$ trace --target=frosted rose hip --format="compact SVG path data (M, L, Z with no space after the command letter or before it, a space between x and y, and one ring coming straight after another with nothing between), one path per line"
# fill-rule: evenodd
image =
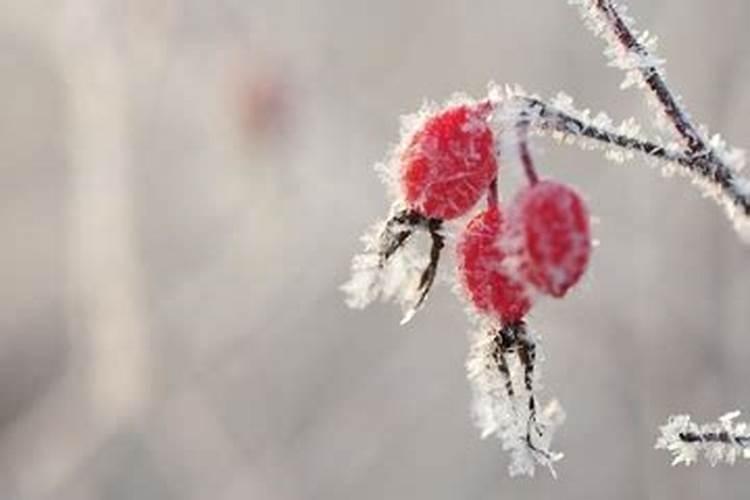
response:
M587 266L591 250L591 242L588 210L582 199L572 188L553 181L541 181L522 190L514 201L511 218L512 234L519 239L517 245L522 255L521 273L531 283L543 293L556 297L562 297L582 276Z
M502 265L506 256L500 245L504 223L499 208L495 207L480 213L471 220L460 237L457 247L457 258L460 281L474 306L481 312L488 313L505 322L517 321L523 317L531 307L531 303L522 284L515 280Z
M430 218L451 219L462 215L472 208L487 189L497 172L493 135L486 121L490 108L487 103L475 105L460 105L445 109L427 119L420 129L415 132L401 156L401 185L406 203L409 207Z

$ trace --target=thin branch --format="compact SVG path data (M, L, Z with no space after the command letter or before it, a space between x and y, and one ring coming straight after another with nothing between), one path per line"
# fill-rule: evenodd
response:
M688 415L679 415L670 417L667 423L660 428L661 434L656 444L656 448L670 451L673 456L673 465L682 463L689 465L694 462L702 455L713 465L723 462L733 464L738 457L750 458L750 434L747 423L735 421L740 416L740 411L734 411L721 416L718 421L699 425L692 421Z
M708 432L704 433L692 432L684 432L679 434L680 440L686 443L700 443L704 444L717 443L733 446L739 446L745 449L750 443L750 435L733 435L726 431L719 432Z
M528 137L529 121L527 117L523 116L518 122L517 127L519 146L519 153L525 174L530 184L536 184L539 180L529 148L528 143Z
M524 95L516 95L511 98L529 109L531 124L543 131L554 131L573 136L583 137L628 151L633 151L664 162L676 164L714 185L718 187L730 203L746 216L750 216L750 192L737 174L714 154L705 150L695 152L687 151L672 151L657 143L598 127L553 106L536 97Z
M632 22L615 0L568 0L572 4L578 6L585 25L596 35L604 39L608 47L607 53L611 58L611 64L627 72L623 88L635 82L653 96L660 110L679 136L684 147L670 147L666 151L664 146L637 138L608 133L575 121L578 117L565 116L552 112L556 127L563 128L562 132L586 137L682 166L686 172L692 173L708 187L716 186L730 217L743 237L748 237L750 209L750 181L736 175L742 165L740 150L727 151L723 142L716 136L707 141L705 131L694 122L668 85L661 67L663 61L654 55L653 50L655 39L646 32L640 33L633 29ZM744 218L734 218L739 212Z
M687 113L680 105L667 85L662 73L656 64L639 64L638 69L648 87L653 93L662 107L664 112L680 135L686 142L688 151L694 154L703 151L710 152L711 150L699 134L697 129L690 120ZM652 61L656 60L639 40L619 13L614 3L610 0L596 0L596 7L605 20L623 49L636 55L638 61Z

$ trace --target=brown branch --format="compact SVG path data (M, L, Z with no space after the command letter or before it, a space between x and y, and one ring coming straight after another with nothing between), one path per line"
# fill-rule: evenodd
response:
M703 433L691 432L685 432L678 434L681 441L688 443L721 443L732 446L739 446L743 448L750 446L750 436L746 435L734 435L726 431L721 431L719 432L707 432Z
M664 112L680 135L686 142L688 151L694 154L701 151L711 151L688 117L687 113L679 104L671 91L658 67L653 65L640 65L638 69L647 85L656 97ZM624 50L634 53L639 59L647 61L653 57L646 48L639 41L619 13L611 0L596 0L596 6Z
M660 144L598 127L559 109L535 97L527 96L515 96L514 98L522 103L523 107L528 109L531 125L543 130L551 130L574 136L582 137L630 151L636 152L661 161L678 164L688 171L719 187L730 203L746 216L750 216L750 195L738 186L738 177L733 170L709 150L704 149L697 151L670 151Z

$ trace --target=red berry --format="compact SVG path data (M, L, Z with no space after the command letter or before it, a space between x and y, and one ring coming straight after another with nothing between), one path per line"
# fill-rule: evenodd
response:
M504 224L499 208L493 207L473 217L460 237L457 247L457 257L460 280L471 301L480 312L489 313L502 321L509 322L520 320L530 309L531 303L523 285L517 281L503 265L506 255L500 244L500 238L504 229Z
M525 188L515 199L510 218L511 234L519 238L516 243L522 256L521 272L524 277L543 293L556 297L562 297L582 276L587 266L591 250L591 242L588 209L579 195L571 188L553 181L542 181Z
M430 218L451 219L463 215L473 207L494 179L497 171L493 135L486 120L491 108L486 102L478 105L460 105L445 109L429 118L411 138L401 156L401 184L406 203L411 208Z

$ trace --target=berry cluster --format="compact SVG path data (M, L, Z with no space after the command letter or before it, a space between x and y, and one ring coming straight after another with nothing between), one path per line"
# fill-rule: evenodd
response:
M492 316L504 324L521 321L531 307L534 292L560 298L582 277L589 260L591 243L587 209L581 198L575 191L561 183L546 180L533 182L518 193L504 216L498 203L494 204L472 218L459 239L457 252L461 282L471 302L478 310Z
M404 310L404 323L423 305L437 274L440 255L448 240L445 228L459 226L455 247L458 288L473 310L478 326L472 330L472 342L466 366L473 390L475 419L484 436L496 435L511 456L510 474L533 474L536 464L549 467L562 456L549 450L553 432L565 416L554 400L542 408L537 405L539 342L524 320L538 297L562 298L579 281L587 268L592 248L587 207L576 191L559 182L538 178L528 146L528 131L584 148L603 151L607 159L620 162L639 156L669 175L678 170L722 204L743 239L750 239L750 180L737 174L744 165L744 152L729 146L717 135L709 137L705 128L695 123L665 81L660 58L651 53L654 37L633 30L633 23L617 0L568 0L578 7L587 27L606 41L610 64L627 72L621 89L634 85L644 91L656 111L655 128L670 135L647 138L632 117L616 126L606 114L575 110L571 98L562 92L549 102L518 87L490 85L489 98L479 102L461 98L440 109L430 108L403 121L402 140L383 171L396 199L389 217L364 238L366 252L353 258L352 279L344 286L350 307L362 308L378 298L397 300ZM669 424L659 445L676 452L678 461L690 462L716 432L678 432ZM500 152L504 161L518 155L528 181L504 207L498 198ZM708 446L712 460L725 451L732 462L736 453L749 447L727 447L724 439ZM416 233L430 236L430 252L421 251ZM733 412L721 424L731 435ZM484 196L487 206L475 209ZM517 141L507 140L515 132Z
M418 280L416 296L407 307L406 318L410 318L423 303L436 275L440 252L445 243L441 230L444 222L464 217L471 212L484 195L487 199L487 208L473 217L459 236L457 247L458 275L469 300L477 311L503 324L521 321L531 308L533 297L538 293L560 298L580 279L588 263L591 245L587 208L579 195L567 185L537 178L522 134L519 139L529 184L517 194L506 211L497 199L499 171L496 135L490 125L494 107L489 101L457 103L431 113L406 137L396 159L399 207L383 226L374 246L378 254L377 267L383 269L418 229L425 229L433 239L429 260Z
M392 157L390 176L397 200L390 216L367 241L367 253L354 258L354 278L345 286L351 307L363 307L379 296L386 298L398 294L405 310L404 322L409 320L424 302L435 279L441 252L445 246L444 223L469 219L456 238L457 277L466 298L481 319L483 334L468 364L478 366L480 374L474 383L492 397L489 419L507 448L520 450L533 459L517 462L550 465L559 457L548 450L553 428L550 418L537 416L535 377L536 343L524 320L537 296L563 297L580 279L588 264L591 249L588 210L580 196L564 183L538 179L527 143L526 120L521 112L513 122L517 131L519 155L528 181L505 208L498 198L500 144L508 144L497 136L507 128L508 119L501 121L504 127L493 127L495 114L500 111L498 102L465 100L421 114ZM432 245L426 257L420 258L414 256L413 234L422 231L428 234ZM487 206L472 213L483 197ZM497 400L500 391L505 393L504 400Z

